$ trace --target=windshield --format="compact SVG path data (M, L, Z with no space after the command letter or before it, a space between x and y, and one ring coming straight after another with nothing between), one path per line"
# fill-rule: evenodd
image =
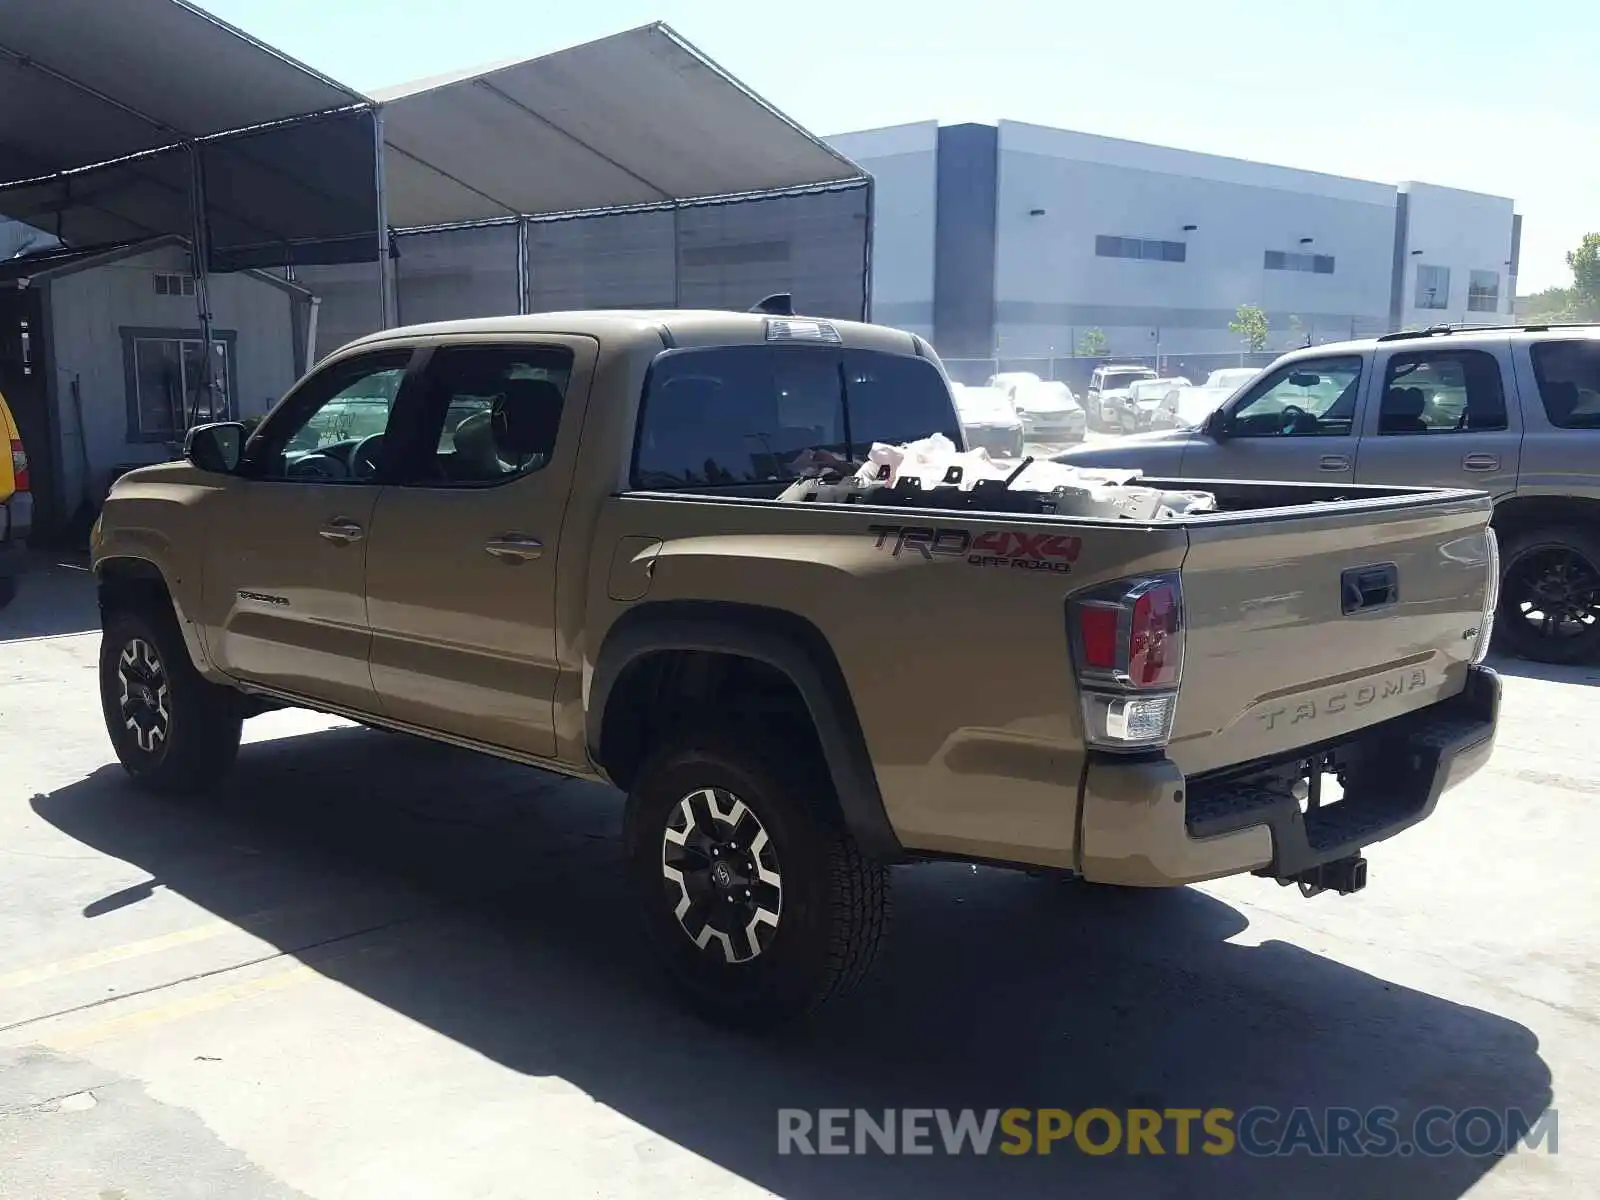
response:
M874 442L900 444L941 432L958 445L964 444L950 391L938 369L926 359L853 349L762 345L667 351L655 359L646 384L636 444L633 486L654 489L741 485L791 479L809 471L862 460Z
M1147 370L1130 369L1125 371L1107 372L1102 378L1101 391L1125 389L1135 382L1154 378L1154 372Z

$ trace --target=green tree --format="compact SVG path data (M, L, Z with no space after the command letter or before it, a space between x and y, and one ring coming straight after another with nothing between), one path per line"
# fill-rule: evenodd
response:
M1087 357L1097 357L1104 356L1107 350L1108 340L1104 332L1098 328L1085 330L1080 339L1078 350L1079 355Z
M1244 339L1250 351L1258 353L1265 349L1270 330L1267 314L1259 306L1251 304L1240 304L1236 310L1235 318L1228 325L1229 330L1238 334Z
M1574 276L1574 290L1578 301L1589 316L1600 315L1600 233L1590 233L1585 235L1577 248L1567 253L1566 261Z
M1516 311L1519 319L1528 323L1557 323L1581 320L1580 304L1574 288L1552 287L1531 295L1518 296Z

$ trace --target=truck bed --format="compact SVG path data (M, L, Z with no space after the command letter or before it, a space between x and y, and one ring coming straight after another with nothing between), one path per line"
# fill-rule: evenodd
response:
M650 512L628 520L627 531L665 540L656 567L669 572L675 555L693 554L704 576L709 558L787 560L795 569L762 572L788 581L780 602L829 631L848 676L853 653L860 662L883 661L885 637L906 638L905 658L929 653L937 668L902 660L888 668L902 687L939 688L941 678L959 679L971 701L952 701L968 730L1008 725L1049 741L1058 729L1066 743L1077 717L1068 703L1051 713L1035 696L1059 678L1062 698L1069 697L1071 664L1062 616L1067 598L1077 590L1135 574L1178 570L1182 581L1185 645L1180 697L1168 756L1187 774L1208 772L1323 742L1437 703L1462 691L1476 643L1490 582L1487 495L1468 490L1150 478L1139 484L1215 493L1219 510L1146 523L971 507L972 493L925 491L928 503L790 503L722 490L623 493L623 503ZM894 610L900 622L859 650L832 610L837 604L868 614ZM694 531L687 543L674 547L672 530ZM748 577L728 584L730 595L749 590ZM964 647L982 644L992 651L973 657ZM851 676L852 690L873 685Z

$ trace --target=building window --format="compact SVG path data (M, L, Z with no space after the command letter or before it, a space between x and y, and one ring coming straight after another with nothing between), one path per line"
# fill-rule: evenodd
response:
M163 442L179 440L192 425L228 419L233 410L234 334L226 333L214 336L209 362L201 339L194 331L123 330L128 420L128 442Z
M1416 273L1416 290L1414 307L1421 309L1447 309L1449 304L1450 276L1450 268L1419 264Z
M1469 277L1468 310L1475 312L1498 312L1499 273L1492 271L1472 270Z
M195 296L195 279L191 275L167 272L156 272L153 277L155 293L159 295L182 296Z
M1267 250L1264 256L1264 266L1265 270L1295 271L1322 274L1334 274L1335 262L1334 256Z
M1186 243L1151 239L1105 235L1097 235L1095 251L1097 256L1102 257L1146 260L1151 261L1186 262Z

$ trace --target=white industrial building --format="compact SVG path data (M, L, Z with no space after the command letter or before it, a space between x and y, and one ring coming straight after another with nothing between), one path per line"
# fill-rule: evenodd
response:
M1010 121L946 126L930 121L833 136L830 143L875 176L872 317L925 334L960 375L977 375L996 359L1012 366L1082 355L1086 334L1112 356L1153 356L1203 367L1208 356L1237 355L1242 339L1227 329L1240 304L1256 304L1268 313L1271 350L1436 323L1510 320L1521 226L1511 200L1418 183L1382 184Z

